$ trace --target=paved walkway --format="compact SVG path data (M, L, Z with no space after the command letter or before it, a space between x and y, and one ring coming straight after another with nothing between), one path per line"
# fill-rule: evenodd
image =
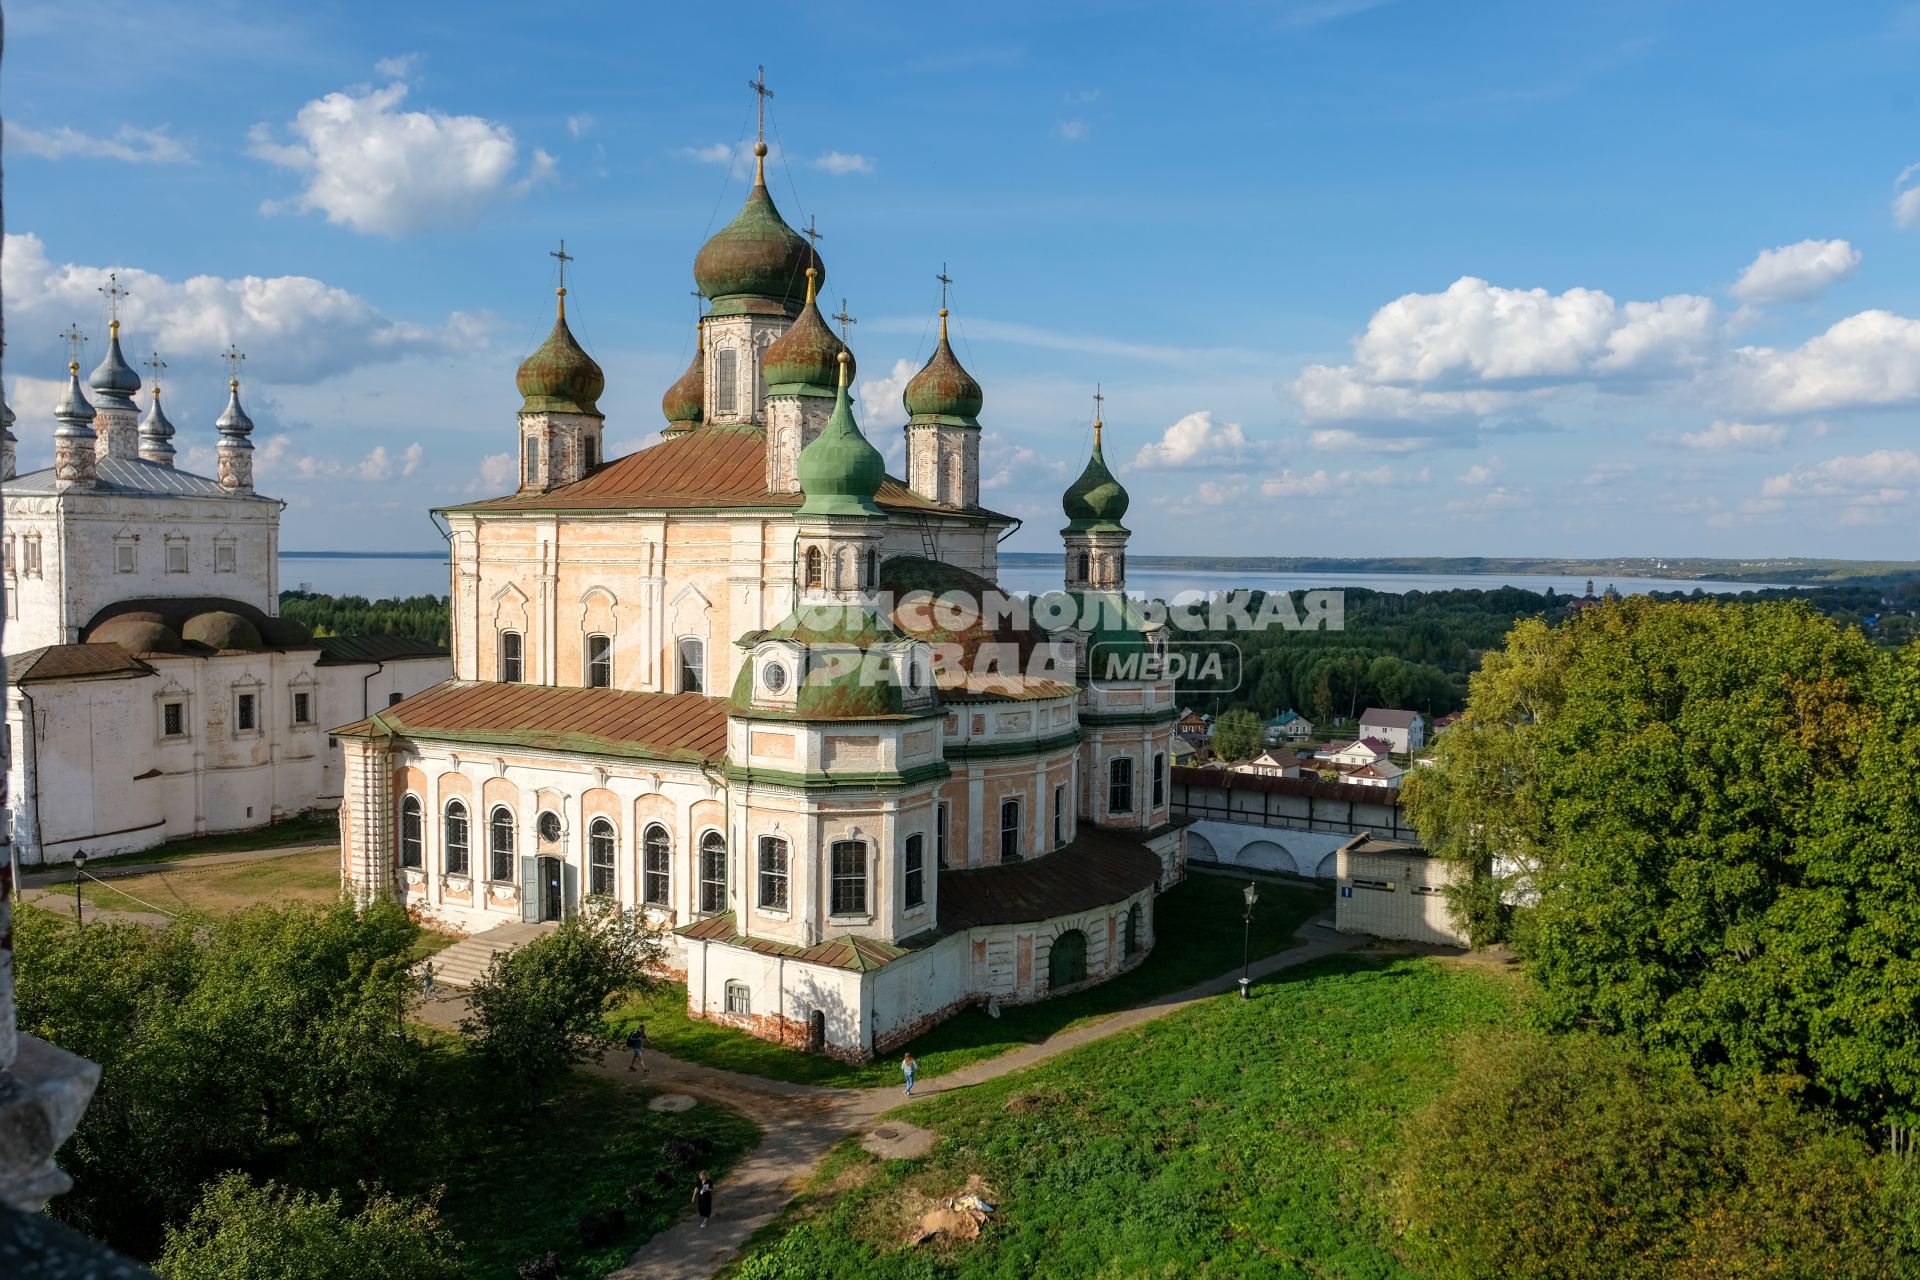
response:
M850 1090L791 1084L702 1067L648 1052L649 1076L626 1072L627 1052L617 1049L588 1068L631 1083L691 1094L748 1113L764 1130L763 1140L749 1156L715 1185L715 1216L704 1230L690 1210L640 1248L624 1269L609 1274L608 1280L704 1280L732 1260L748 1237L780 1215L830 1148L845 1137L865 1131L888 1110L911 1104L896 1087ZM1018 1071L1096 1040L1160 1019L1237 988L1237 971L1056 1034L1045 1040L919 1083L915 1098L963 1089ZM1336 934L1320 920L1302 929L1303 945L1252 964L1251 975L1257 979L1371 942L1370 937ZM436 1001L429 1019L438 1023L446 1014L438 1012L463 1000Z

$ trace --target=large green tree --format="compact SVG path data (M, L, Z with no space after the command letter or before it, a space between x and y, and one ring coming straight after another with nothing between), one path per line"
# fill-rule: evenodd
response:
M1474 682L1466 721L1440 738L1436 767L1406 792L1414 821L1437 854L1467 863L1477 878L1463 905L1498 929L1493 897L1524 905L1512 931L1540 991L1534 1010L1547 1025L1617 1030L1719 1079L1808 1092L1874 1117L1912 1105L1920 1079L1920 854L1914 788L1920 664L1912 651L1894 656L1801 605L1626 602L1590 611L1558 630L1523 625Z
M157 1268L169 1280L433 1280L451 1280L460 1274L457 1246L431 1203L411 1202L380 1193L369 1196L357 1212L348 1212L337 1193L324 1196L271 1184L256 1187L245 1174L231 1173L210 1184L182 1227L169 1228Z
M1212 725L1211 746L1216 757L1223 761L1236 762L1250 759L1261 752L1263 741L1263 725L1254 712L1245 708L1234 708L1221 714Z
M230 917L184 920L163 931L94 923L81 928L41 912L21 911L15 932L21 1027L102 1064L101 1087L61 1158L77 1185L54 1203L57 1213L79 1228L139 1256L151 1256L163 1224L183 1217L207 1180L233 1168L318 1189L358 1182L366 1149L395 1150L394 1133L404 1132L425 1051L400 1028L411 983L405 972L417 927L391 902L358 911L343 901L327 907L253 908Z

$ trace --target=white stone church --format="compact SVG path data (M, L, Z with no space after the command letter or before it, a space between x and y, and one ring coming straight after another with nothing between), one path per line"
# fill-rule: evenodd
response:
M134 402L142 382L123 357L115 320L104 360L87 380L97 405L82 390L77 359L54 415L54 465L17 476L15 414L0 403L0 476L7 681L8 778L19 857L28 864L143 850L175 838L255 827L306 811L336 809L342 796L341 753L325 726L364 714L443 680L451 671L446 652L397 638L317 639L278 613L277 562L280 501L253 491L251 422L241 407L237 377L218 423L217 479L175 467L174 431L155 385L143 417Z
M603 456L602 372L571 336L564 313L518 374L520 484L514 493L442 511L451 529L454 679L334 731L346 746L343 875L363 897L384 893L460 930L559 919L594 899L646 911L673 928L691 1011L799 1047L856 1058L883 1051L971 1003L1034 1000L1126 971L1155 943L1155 894L1185 875L1184 831L1168 815L1173 686L1148 663L1165 645L1124 597L1125 494L1096 450L1065 497L1063 607L1041 623L969 616L994 595L998 544L1016 522L979 504L980 386L960 365L945 335L904 394L907 478L892 478L849 411L852 358L814 301L825 267L776 210L761 174L738 216L699 251L693 273L708 304L691 368L665 393L663 439L620 459Z

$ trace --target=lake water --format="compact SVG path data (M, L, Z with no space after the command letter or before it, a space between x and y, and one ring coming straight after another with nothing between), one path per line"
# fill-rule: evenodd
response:
M1455 589L1490 590L1505 586L1572 596L1585 592L1586 578L1518 574L1306 573L1137 569L1129 574L1129 590L1135 594L1170 601L1187 593L1206 594L1238 589L1285 590L1291 591L1351 587L1398 593ZM448 594L449 568L444 556L352 556L317 554L283 554L279 560L282 589L303 587L322 593L376 598ZM1721 594L1758 589L1758 584L1647 578L1593 579L1598 591L1610 584L1623 594L1702 590ZM1003 567L1000 584L1011 593L1041 594L1061 587L1059 564L1011 563Z

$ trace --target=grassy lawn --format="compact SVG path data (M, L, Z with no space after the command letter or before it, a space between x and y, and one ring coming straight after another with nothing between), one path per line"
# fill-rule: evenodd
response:
M759 1140L753 1123L723 1107L703 1102L681 1114L654 1113L645 1106L653 1091L577 1072L560 1095L534 1114L519 1114L484 1098L495 1094L481 1081L470 1081L472 1107L449 1108L443 1123L460 1136L434 1162L436 1177L447 1183L440 1209L462 1245L463 1273L474 1280L498 1280L513 1276L518 1263L555 1250L567 1277L597 1277L624 1265L632 1251L666 1226L688 1203L697 1171L704 1168L717 1178ZM581 1232L581 1216L618 1208L626 1224L603 1243L587 1244Z
M1158 944L1137 968L1111 981L1055 1000L1003 1008L998 1020L979 1010L968 1010L928 1031L911 1045L922 1078L930 1078L1034 1042L1092 1018L1127 1009L1238 968L1242 958L1243 910L1242 881L1197 873L1158 899L1156 921ZM728 1027L687 1017L685 988L675 984L650 1002L631 1005L615 1016L620 1025L643 1019L652 1045L671 1056L734 1071L793 1082L844 1087L865 1087L899 1082L897 1058L854 1065L777 1046ZM1256 959L1290 948L1297 927L1327 906L1326 890L1264 884L1252 927L1252 954Z
M1519 987L1511 975L1455 960L1349 953L1263 980L1250 1003L1226 996L995 1081L911 1105L911 1120L943 1135L923 1159L883 1161L846 1142L831 1154L792 1209L750 1243L744 1261L721 1274L738 1280L803 1277L919 1278L1182 1276L1415 1279L1399 1262L1380 1201L1379 1157L1392 1143L1401 1117L1431 1097L1452 1072L1451 1037L1515 1019ZM972 1178L981 1178L1000 1212L978 1241L902 1244L917 1217Z
M258 861L182 867L99 882L83 881L80 895L91 907L139 912L152 906L176 915L189 911L226 912L262 902L281 904L294 901L328 902L340 892L339 850L328 848Z
M97 869L116 866L168 862L219 853L240 852L315 843L339 844L338 817L328 814L303 815L264 827L241 831L178 839L149 850L102 857L88 856L88 867Z

